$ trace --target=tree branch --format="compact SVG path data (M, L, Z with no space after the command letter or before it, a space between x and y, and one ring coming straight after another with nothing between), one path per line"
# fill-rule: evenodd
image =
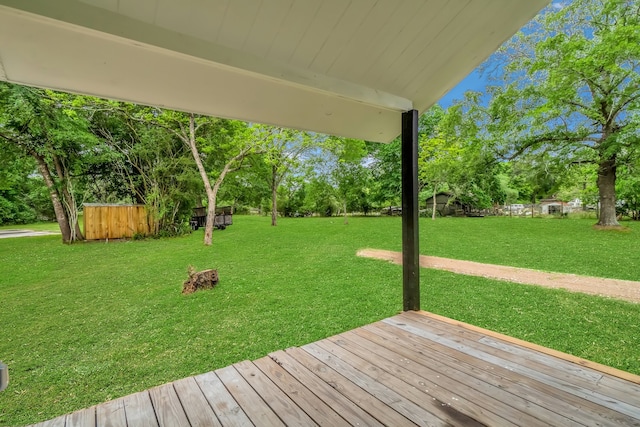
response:
M521 142L521 146L512 154L503 158L507 160L513 160L523 154L528 150L545 143L564 143L568 144L581 142L589 139L589 136L578 135L572 137L565 135L554 135L544 134Z

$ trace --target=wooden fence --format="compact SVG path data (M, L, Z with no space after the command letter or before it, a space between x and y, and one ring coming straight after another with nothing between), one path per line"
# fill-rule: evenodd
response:
M110 239L131 238L136 234L147 235L151 232L147 212L144 205L89 204L84 204L84 235L87 240L103 240Z

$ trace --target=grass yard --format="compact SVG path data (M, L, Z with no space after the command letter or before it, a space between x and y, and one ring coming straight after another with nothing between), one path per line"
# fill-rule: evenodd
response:
M401 267L381 261L355 257L357 249L368 247L400 251L400 218L352 218L346 227L339 218L280 219L278 228L269 227L269 218L236 216L232 227L214 234L214 247L203 247L201 230L188 237L172 239L62 245L59 236L0 239L0 359L10 365L11 384L0 396L0 426L11 426L36 422L183 377L208 371L245 359L255 359L277 349L304 344L393 315L401 310ZM640 305L577 294L422 269L422 308L635 373L640 375ZM515 218L421 219L421 250L423 254L564 272L640 281L640 224L626 223L630 232L593 231L593 220L552 220ZM190 264L198 269L218 268L221 281L217 288L187 296L179 294Z

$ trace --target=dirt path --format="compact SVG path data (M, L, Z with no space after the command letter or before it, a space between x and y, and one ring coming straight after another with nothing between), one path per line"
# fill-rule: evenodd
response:
M420 255L420 267L444 270L460 274L471 275L519 283L536 285L553 288L560 288L572 291L626 300L635 303L640 303L640 282L584 276L570 274L547 272L536 270L459 260ZM398 264L402 264L402 256L400 252L372 249L363 249L357 252L358 256L385 260Z

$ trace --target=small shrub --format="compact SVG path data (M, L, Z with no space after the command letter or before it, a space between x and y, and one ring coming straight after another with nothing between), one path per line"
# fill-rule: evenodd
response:
M156 238L160 238L175 237L187 235L191 234L193 230L192 230L188 222L177 224L172 224L160 230L154 235L151 237Z

